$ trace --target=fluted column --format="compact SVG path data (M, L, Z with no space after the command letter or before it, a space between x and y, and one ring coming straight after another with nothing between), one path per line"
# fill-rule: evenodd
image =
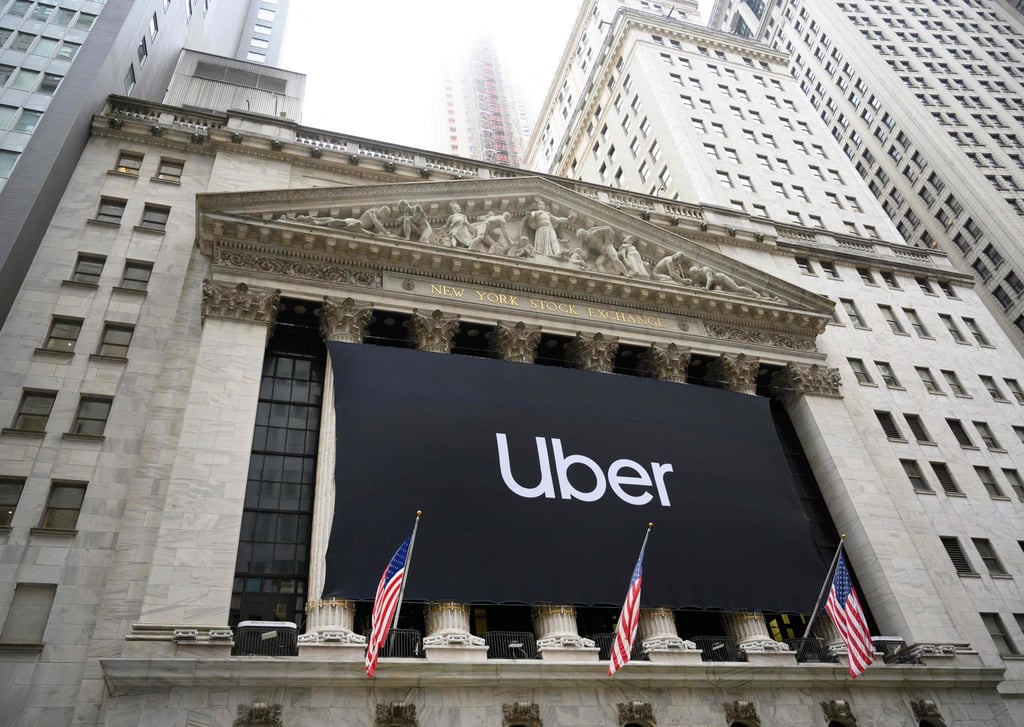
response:
M326 555L334 517L335 485L336 423L334 405L334 381L331 361L329 356L326 361L321 410L316 481L310 544L310 567L307 593L311 596L306 608L307 618L306 633L299 637L302 643L365 644L365 638L353 632L355 606L353 602L342 598L321 598L326 576ZM320 332L325 341L335 341L347 343L361 343L372 314L372 305L346 298L342 300L325 298L320 310Z
M510 323L503 321L499 321L491 340L492 345L502 360L521 363L531 363L535 361L537 348L541 335L540 327L526 324L522 322Z
M757 612L739 611L723 614L723 621L728 635L736 641L739 648L746 652L776 652L789 650L789 645L774 640L769 633L763 614Z
M652 377L658 380L676 383L686 383L691 359L691 353L689 349L677 346L674 342L667 344L653 344L644 356L645 365Z
M701 653L694 642L682 639L678 634L673 611L667 608L641 609L641 617L638 629L638 638L651 661L657 663L696 663L701 661Z
M451 353L453 338L458 329L459 323L459 315L446 314L440 310L427 313L414 309L410 324L411 332L417 349L437 353Z
M570 343L569 352L572 361L582 370L595 372L612 373L614 360L618 347L618 338L608 337L601 333L588 334L578 332L576 338Z
M592 640L580 636L577 625L575 608L571 605L549 604L536 604L531 608L538 649L545 660L566 661L590 661L597 660L599 651Z
M721 382L724 388L730 391L752 395L756 393L756 379L759 366L758 359L742 354L722 354L719 358L712 362L709 368L709 376L713 379Z

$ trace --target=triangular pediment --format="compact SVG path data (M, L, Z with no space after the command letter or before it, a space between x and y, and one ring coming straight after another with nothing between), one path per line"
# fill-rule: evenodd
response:
M262 254L268 259L298 258L311 263L343 265L357 271L388 270L595 301L738 321L814 338L825 327L833 305L828 299L746 264L671 229L655 226L625 211L542 178L520 177L504 179L456 181L207 194L198 196L197 231L201 249L218 263L230 254ZM265 274L295 276L295 265L278 269L269 262L262 264Z

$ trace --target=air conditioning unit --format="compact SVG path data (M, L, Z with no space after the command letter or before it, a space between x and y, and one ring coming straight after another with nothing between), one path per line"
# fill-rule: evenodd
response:
M236 655L277 656L298 656L297 631L297 626L294 622L274 621L243 621L238 624L237 635L232 653Z

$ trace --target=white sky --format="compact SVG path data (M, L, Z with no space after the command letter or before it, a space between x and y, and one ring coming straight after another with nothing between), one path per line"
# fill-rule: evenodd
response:
M352 3L335 0L291 0L280 67L308 75L302 125L422 148L434 148L443 104L443 81L449 69L457 69L477 37L489 36L496 47L505 70L525 102L531 117L538 112L582 0L514 0L500 3L493 0L360 0ZM712 0L701 0L702 11L707 15Z

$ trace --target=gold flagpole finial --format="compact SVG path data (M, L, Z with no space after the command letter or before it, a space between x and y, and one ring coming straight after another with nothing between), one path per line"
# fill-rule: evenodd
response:
M421 517L422 515L422 510L417 510L417 514L416 512L417 517Z
M649 530L653 528L653 522L649 522L648 527Z

